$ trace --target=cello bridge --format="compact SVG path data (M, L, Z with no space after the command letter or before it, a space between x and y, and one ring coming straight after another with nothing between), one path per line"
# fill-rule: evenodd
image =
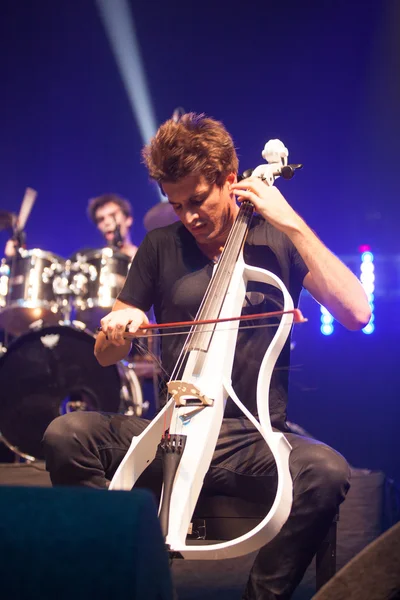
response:
M167 383L168 393L173 397L176 406L212 406L214 401L201 393L197 386L192 383L187 383L180 380L174 380Z

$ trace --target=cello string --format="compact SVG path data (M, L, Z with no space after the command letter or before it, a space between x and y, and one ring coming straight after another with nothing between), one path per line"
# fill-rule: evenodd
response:
M204 315L210 314L211 310L216 310L211 304L214 296L218 297L221 286L226 291L229 286L230 281L225 281L233 267L233 257L236 261L242 249L247 232L243 231L244 224L248 231L249 221L249 217L253 215L254 208L249 201L241 205L238 215L228 236L228 239L220 260L217 265L215 273L212 277L196 316L198 319ZM179 373L183 370L184 364L190 352L188 348L193 340L194 336L198 334L199 330L204 332L204 328L197 326L193 326L190 331L183 345L175 367L170 380L179 379ZM178 414L175 410L175 425L180 429L184 428L182 422L178 423ZM199 358L200 350L197 350L196 354L195 361ZM240 239L242 245L237 249L237 244ZM223 303L224 297L220 302L219 313ZM232 268L227 268L231 264Z
M128 340L136 340L137 349L140 351L141 356L150 356L155 363L161 368L165 375L169 376L158 357L154 352L150 351L146 345L139 340L144 336L137 337L139 338L131 337L124 337ZM259 329L267 327L279 327L279 323L259 323L252 325L244 325L239 328L239 331L244 331L250 329ZM165 333L152 333L152 337L158 338L162 337L180 335L187 335L187 331L169 331ZM227 331L231 331L235 329L235 327L226 327L215 332L213 329L207 330L211 332L214 331L215 334L220 333L224 333ZM287 323L286 327L292 327L292 324ZM298 325L306 321L302 321L299 323L294 323Z
M162 364L158 356L154 352L150 351L144 343L140 341L140 338L136 338L137 345L139 352L142 356L150 356L153 361L167 379L170 378L168 373ZM276 328L280 325L277 323L259 323L257 324L240 326L240 331L261 328L272 327ZM152 333L152 337L160 337L178 335L187 335L188 332L182 331L180 332ZM276 367L275 370L295 370L295 366L291 367ZM223 333L235 328L226 328L213 333ZM160 384L158 391L161 391L162 384ZM286 327L291 327L293 324L287 324ZM130 339L136 339L134 338L127 338Z
M219 314L230 282L232 271L240 253L241 247L238 248L238 242L244 242L246 231L243 231L244 226L248 229L249 221L249 217L251 217L253 212L253 206L249 204L241 207L235 224L231 231L232 235L228 240L225 249L217 266L215 275L211 281L207 300L201 312L204 319L209 318L210 313ZM199 326L194 330L198 334L204 332L203 326ZM225 290L224 297L219 300L220 290ZM214 297L216 297L219 304L217 312L215 305L216 301Z
M166 382L169 378L169 374L163 366L158 356L153 352L148 350L145 344L140 341L137 345L140 352L143 356L145 355L150 356L155 367L159 369L157 373L155 373L158 380L158 385L156 382L154 390L157 395L156 401L159 403L162 396L167 396L168 394L166 387ZM287 366L274 366L274 372L282 372L286 371L290 373L302 373L304 370L304 364L291 364ZM242 329L251 329L261 327L277 327L277 324L264 324L262 325L246 326ZM183 335L183 331L181 333L177 335ZM169 333L164 335L174 335ZM164 401L160 407L164 406Z
M231 240L237 242L236 238L240 235L244 236L240 230L240 226L252 215L254 209L251 203L243 203L240 208L238 215L232 228L229 234L225 249L217 266L215 273L210 282L196 316L197 321L203 314L207 315L211 310L209 298L216 294L218 290L221 286L223 277L226 276L226 263L232 262L232 252L238 253L237 249L234 248L235 244ZM176 378L184 363L187 353L187 348L192 341L194 336L198 333L202 326L193 326L188 335L186 342L183 344L181 352L171 378L172 379Z
M217 269L214 275L211 279L196 315L195 319L198 320L198 317L203 314L204 308L207 304L212 293L213 293L216 279L218 279L218 274L221 261L220 261L217 267ZM181 353L178 359L176 367L171 377L172 379L176 378L176 374L180 369L184 361L187 347L190 343L193 337L197 330L195 326L193 326L188 333L188 337L185 343L183 344ZM236 221L230 232L228 238L226 248L229 248L229 243L234 233Z
M246 210L249 211L249 208L243 204L232 227L225 245L225 250L222 254L218 263L217 268L213 277L210 281L209 285L206 291L197 313L199 315L204 309L210 296L215 293L214 288L219 288L220 286L221 272L223 275L223 268L225 267L225 263L231 260L230 254L232 245L231 240L237 235L237 231L243 220L243 215Z
M142 346L140 342L136 344L142 356L149 355L156 364L167 377L169 377L169 374L163 366L159 358L152 352L148 350L145 345ZM253 329L274 327L277 328L280 324L256 324L252 325L248 325L240 327L240 331ZM183 331L179 332L155 333L151 334L156 338L162 337L178 335L187 335L187 332ZM213 333L223 333L234 329L236 328L225 328L224 330L220 330ZM285 326L292 326L290 323ZM128 339L136 339L134 338L125 338ZM213 331L211 328L209 331ZM173 378L171 375L171 379Z

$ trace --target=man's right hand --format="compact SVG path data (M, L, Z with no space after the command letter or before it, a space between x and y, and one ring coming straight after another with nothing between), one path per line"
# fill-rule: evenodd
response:
M118 308L117 302L111 313L107 314L101 321L101 328L110 343L116 346L121 346L126 345L127 341L124 337L124 333L128 331L131 333L138 333L138 335L144 335L144 331L138 331L140 326L148 324L149 321L145 313L139 309L134 307L123 308L123 309Z
M96 338L94 353L99 363L103 366L107 366L114 364L123 359L128 355L131 345L131 340L124 339L124 334L127 329L130 332L139 334L138 329L141 325L147 325L149 321L145 313L141 310L133 306L128 305L118 300L116 300L111 313L107 314L101 321L101 330ZM141 331L140 335L145 334L145 331Z

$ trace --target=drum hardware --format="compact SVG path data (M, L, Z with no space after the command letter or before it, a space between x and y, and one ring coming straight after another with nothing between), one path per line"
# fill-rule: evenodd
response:
M7 296L8 290L8 281L10 273L10 267L5 263L3 259L0 265L0 308L5 307L6 303Z
M84 389L72 390L69 394L63 401L60 406L60 416L71 412L82 411L91 411L96 410L97 403L95 397L90 389Z
M73 399L71 399L66 403L65 408L65 413L79 411L85 411L89 410L88 407L88 403L85 401Z
M17 456L27 462L35 462L36 458L30 455L20 451L17 447L11 444L3 435L0 430L0 443L2 443Z
M71 326L81 331L85 331L90 335L94 335L91 331L87 329L86 324L81 321L75 320L75 319L70 322L66 322L60 321L59 324L61 326L66 325Z
M160 376L162 375L163 369L159 359L160 353L160 339L155 335L151 334L147 336L140 336L135 339L132 345L130 359L130 363L140 381L145 394L149 394L152 399L153 399L148 408L150 419L160 410L160 387L161 381Z
M123 368L127 369L131 376L130 379L131 385L133 385L135 389L134 398L140 399L140 403L132 404L132 395L126 384L121 386L121 400L126 407L124 414L128 416L135 415L141 417L149 409L150 403L143 400L141 387L134 368L134 364L126 361L123 361L118 364L118 368Z
M60 278L56 283L56 293L59 295L64 295L72 297L81 295L86 292L86 287L88 280L95 281L97 274L96 270L92 266L85 263L85 257L82 255L78 255L79 259L73 262L69 260L66 261Z
M146 231L151 231L156 228L163 227L171 224L177 221L178 218L172 206L169 202L165 201L161 201L149 209L146 213L144 217L143 222Z
M34 331L42 329L44 325L43 319L38 319L30 324L28 329Z

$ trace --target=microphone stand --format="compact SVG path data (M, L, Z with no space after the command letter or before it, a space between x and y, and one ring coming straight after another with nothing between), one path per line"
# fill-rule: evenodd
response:
M112 247L119 249L123 246L123 241L120 230L120 227L116 220L115 215L114 217L113 215L115 228L114 229L114 234L113 239L109 242L109 246Z
M5 300L5 309L10 303L11 297L16 274L17 259L20 254L20 248L26 248L26 234L24 230L18 228L16 222L13 226L13 233L11 239L14 243L14 252L10 259L10 268L8 282L7 294ZM4 330L4 343L6 349L9 342L9 335L7 330Z

